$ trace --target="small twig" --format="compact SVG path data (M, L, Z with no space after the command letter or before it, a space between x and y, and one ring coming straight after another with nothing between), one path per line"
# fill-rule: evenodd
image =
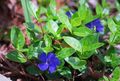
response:
M43 81L46 81L44 77L43 77L41 73L40 76L41 77Z

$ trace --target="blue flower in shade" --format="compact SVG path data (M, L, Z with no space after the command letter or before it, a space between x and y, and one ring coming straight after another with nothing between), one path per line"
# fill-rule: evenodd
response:
M71 16L76 12L74 11L67 11L66 14L68 17L69 18L73 17Z
M48 70L49 70L50 73L52 73L56 71L57 66L61 65L60 64L60 61L59 60L54 53L50 52L47 54L43 52L43 53L40 54L39 59L41 62L42 63L38 64L39 69L43 71Z
M85 25L86 26L91 29L94 29L95 27L96 31L97 32L103 32L104 31L104 27L101 23L100 19L98 18L90 22Z

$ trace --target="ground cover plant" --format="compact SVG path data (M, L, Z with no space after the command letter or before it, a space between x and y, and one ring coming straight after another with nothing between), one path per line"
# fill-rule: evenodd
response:
M91 8L87 0L76 0L76 8L71 8L67 6L61 6L63 7L58 6L59 4L58 5L59 0L48 0L47 2L43 1L46 4L42 4L40 0L38 0L40 5L38 8L30 1L28 0L21 0L22 8L23 6L24 12L25 22L22 24L26 27L25 34L23 32L19 27L15 26L12 27L10 33L10 40L14 49L4 56L7 60L8 59L12 62L17 63L17 66L10 66L10 64L7 65L12 68L14 73L19 73L23 76L29 77L30 79L29 81L65 81L119 81L120 79L120 54L119 56L120 50L120 45L119 47L120 39L120 7L119 0L118 1L116 0L114 4L115 10L116 10L116 14L111 13L112 8L111 7L109 3L108 4L106 0L101 0L101 2L96 4L96 8ZM35 24L33 21L34 19L36 22ZM26 38L27 40L27 45L26 42ZM20 68L21 66L21 69L17 69Z

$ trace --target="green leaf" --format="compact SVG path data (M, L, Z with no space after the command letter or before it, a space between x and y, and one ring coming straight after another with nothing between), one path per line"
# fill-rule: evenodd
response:
M102 6L103 8L107 7L107 1L106 0L102 0Z
M103 76L103 77L105 81L109 81L109 79L105 76Z
M64 67L60 70L60 74L64 77L68 78L68 79L72 78L72 74L69 68L65 67Z
M108 26L110 30L112 33L116 33L117 32L117 28L115 22L114 23L113 19L108 19Z
M104 8L102 14L106 16L109 16L110 10L109 8Z
M87 17L88 10L86 6L85 5L81 5L83 6L80 6L78 10L78 14L81 20L81 21L86 19Z
M120 68L118 67L117 66L113 72L113 76L111 80L109 81L119 81L120 79Z
M111 63L112 67L115 67L119 65L120 63L120 57L116 54L112 54L111 57L111 61L112 59Z
M49 35L45 34L47 35L44 35L44 38L45 44L48 48L49 47L52 45L52 41Z
M76 50L81 52L82 50L81 43L79 42L80 41L72 37L66 36L63 37L63 38L66 43Z
M89 28L85 27L78 27L80 28L75 28L73 29L73 33L74 35L83 37L87 36L91 34L93 34L93 33Z
M115 18L116 24L120 25L120 14L117 14Z
M85 4L87 0L79 0L80 5L84 5Z
M33 59L38 58L38 54L40 53L42 49L41 48L42 43L43 45L43 41L37 41L35 42L28 47L28 51L27 54L26 54L28 59Z
M51 13L55 16L56 16L56 6L57 8L56 4L56 0L50 0L50 4L49 5Z
M110 45L115 45L119 43L120 43L120 32L118 30L118 32L111 34L110 35L109 41Z
M33 59L33 58L38 56L37 47L33 47L33 45L31 45L30 47L29 45L27 56L28 59Z
M82 54L78 52L77 55L78 55L80 59L87 59L91 57L95 52L96 51L87 51Z
M18 50L23 48L23 47L25 43L25 39L23 35L22 31L20 31L20 29L16 27L13 27L11 30L11 34L10 35L12 44L16 47L15 48L19 49Z
M101 5L99 4L97 4L96 9L96 11L97 15L101 17L102 15L103 9Z
M80 41L82 45L82 50L83 52L96 50L98 48L104 45L102 44L104 43L99 43L98 40L98 35L89 35L91 36L87 36L81 39Z
M64 48L58 52L57 55L59 59L65 59L65 58L70 56L75 53L75 50L71 48Z
M34 75L36 76L40 74L40 70L33 65L29 66L26 68L26 70L29 74Z
M50 52L54 50L52 47L45 47L41 49L46 53Z
M35 32L36 33L42 33L42 32L41 28L37 25L36 25L33 23L24 23L25 26L30 30Z
M41 6L39 6L38 10L36 12L37 17L39 17L41 14L46 13L47 13L47 9L45 7Z
M115 3L115 5L118 11L120 12L120 2L119 4L120 1L118 0L116 0Z
M81 19L82 18L78 17L73 18L72 16L71 23L73 27L80 26L81 24Z
M57 15L59 19L62 24L67 25L65 26L71 33L72 31L72 27L67 16L63 10L60 10L57 14Z
M58 26L56 22L52 20L49 20L47 24L47 31L48 31L54 35L56 36L57 35L57 31L59 27Z
M71 65L74 69L78 69L79 70L85 66L87 64L85 60L80 60L79 58L75 57L69 57L71 58L66 58L65 61Z
M27 7L28 9L30 14L36 18L38 20L40 19L38 17L40 16L37 16L36 11L37 13L37 9L38 9L36 5L34 4L29 0L28 1Z
M28 60L22 55L24 54L21 54L16 51L13 51L9 53L6 55L6 58L10 59L12 61L22 63L24 63Z
M32 21L29 11L28 7L29 1L30 0L21 0L21 3L24 11L25 21L26 22L32 22Z

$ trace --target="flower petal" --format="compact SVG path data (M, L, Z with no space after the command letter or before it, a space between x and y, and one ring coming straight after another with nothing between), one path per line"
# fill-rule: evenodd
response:
M68 17L69 18L71 18L71 12L69 11L67 11L66 14Z
M42 52L39 57L39 60L42 62L46 62L47 61L47 57L46 53Z
M103 32L104 30L104 26L100 24L101 25L96 26L96 32Z
M90 22L84 25L91 29L94 29L94 25L93 22Z
M60 64L60 60L56 57L54 60L54 64L57 66L61 65Z
M101 23L99 18L98 18L94 20L86 24L86 25L88 28L93 29L95 26L96 28L96 32L103 32L104 31L104 27Z
M50 62L50 60L55 58L56 56L54 53L50 52L49 52L47 56L47 58Z
M40 63L42 64L38 64L39 69L43 71L47 70L48 68L48 63Z
M50 65L49 68L49 72L52 73L56 71L56 66L54 65Z

